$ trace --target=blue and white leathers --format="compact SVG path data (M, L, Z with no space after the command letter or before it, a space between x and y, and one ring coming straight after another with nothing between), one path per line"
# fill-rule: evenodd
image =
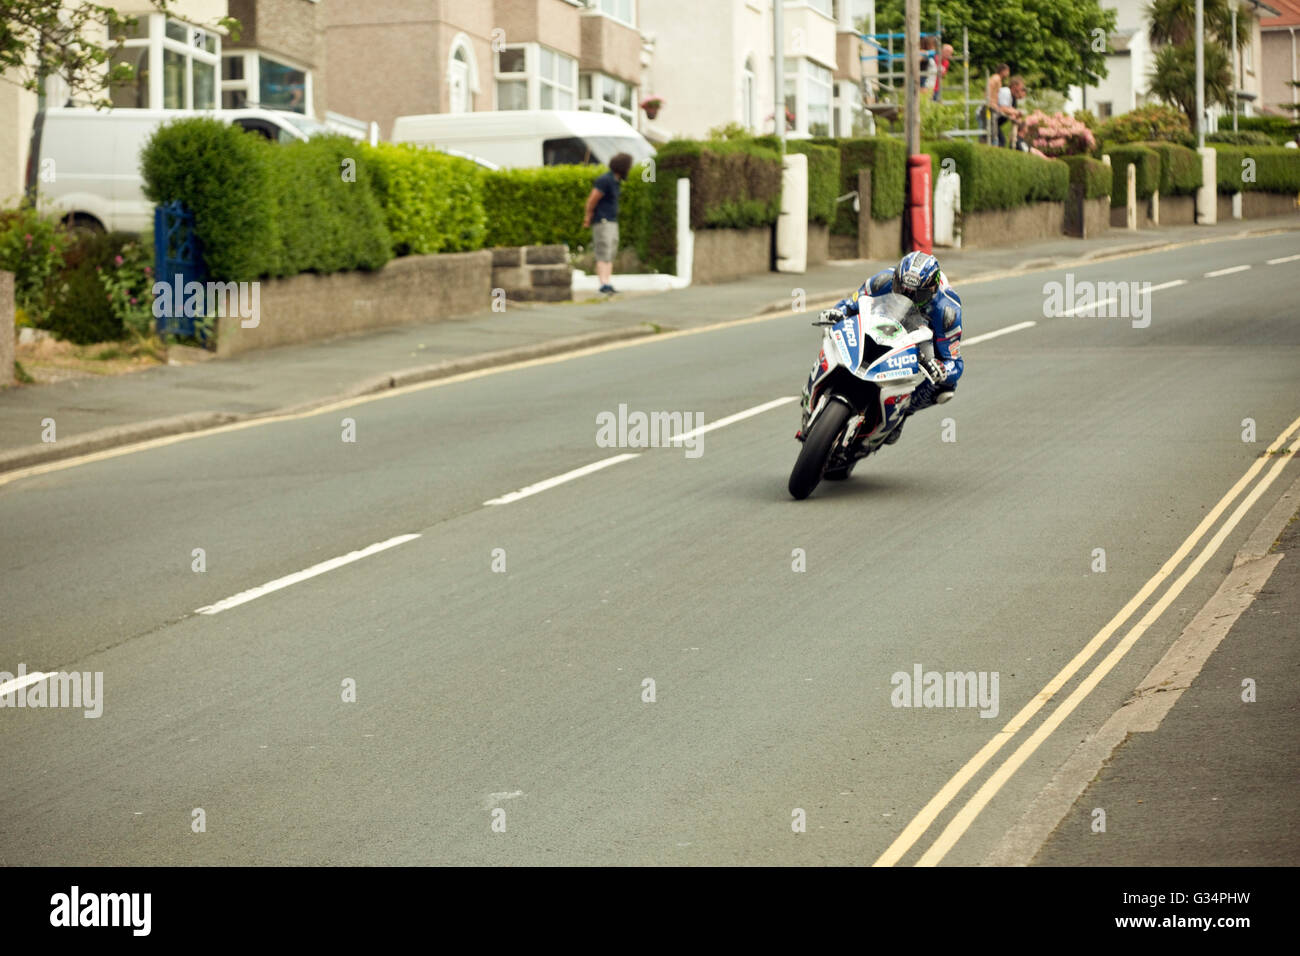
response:
M942 385L937 388L927 381L918 386L910 399L909 413L933 405L936 392L953 390L964 371L964 361L959 353L962 327L962 306L960 298L941 272L939 278L939 289L929 302L915 310L923 316L932 332L935 355L944 365L948 375ZM834 306L846 315L858 315L861 300L888 294L893 291L893 269L885 269L870 277L860 288Z

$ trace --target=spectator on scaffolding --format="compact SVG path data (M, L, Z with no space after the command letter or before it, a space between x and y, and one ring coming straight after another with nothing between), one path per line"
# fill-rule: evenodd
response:
M990 76L986 85L986 99L979 111L980 128L986 131L985 141L990 145L1006 146L1000 124L1007 118L1000 103L1000 96L1005 82L1010 75L1010 66L1003 62Z
M941 54L938 60L938 68L934 86L933 101L939 102L941 95L941 84L949 69L954 55L954 47L950 44L943 44Z
M919 84L921 92L925 92L931 88L928 78L931 72L935 67L935 56L936 42L934 36L921 36L919 46L920 51L919 68ZM937 75L934 84L937 89Z
M1005 92L1005 105L1010 111L1006 114L1010 119L1007 125L1008 146L1013 149L1028 150L1028 145L1021 142L1021 129L1026 112L1022 107L1027 94L1024 78L1018 75L1012 77L1000 95Z

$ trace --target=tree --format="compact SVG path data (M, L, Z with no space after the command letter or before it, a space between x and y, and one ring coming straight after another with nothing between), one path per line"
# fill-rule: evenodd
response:
M1149 79L1149 93L1184 110L1193 128L1197 128L1195 69L1195 0L1152 0L1145 10L1149 23L1148 36L1156 51L1153 69ZM1250 42L1252 15L1246 7L1238 8L1236 37L1232 29L1233 0L1203 0L1203 13L1206 36L1204 44L1205 104L1230 106L1236 79L1233 74L1233 44L1239 47Z
M1116 11L1102 8L1102 0L997 0L922 0L922 31L934 31L937 13L941 15L946 41L960 48L962 26L967 27L972 71L990 73L1002 62L1010 63L1013 72L1024 75L1031 85L1066 92L1071 85L1093 85L1107 74L1105 63L1106 39L1115 29ZM898 32L902 31L904 0L876 0L876 23L878 32Z

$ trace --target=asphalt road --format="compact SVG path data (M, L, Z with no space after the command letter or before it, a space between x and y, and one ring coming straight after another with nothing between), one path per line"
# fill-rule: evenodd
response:
M702 451L597 447L597 414L616 410L702 412L706 423L798 392L819 344L806 316L777 318L413 390L292 420L239 428L0 485L0 669L103 672L103 716L36 708L0 710L0 864L471 863L873 863L933 795L1136 593L1300 409L1299 262L1266 264L1300 252L1293 232L1118 259L1074 270L1074 281L1186 282L1152 292L1149 328L1121 318L1043 316L1045 272L964 287L967 372L954 402L913 417L901 442L799 503L784 488L797 451L795 402L702 434ZM1114 711L1218 585L1255 520L1245 519L1171 607L963 832L943 863L976 864L1084 735ZM999 709L894 707L892 674L922 670L998 672ZM211 615L195 610L376 543L416 533L413 539ZM505 505L484 502L618 454L640 455ZM899 862L914 863L961 803L957 800ZM1295 474L1293 464L1250 512L1256 521ZM1037 325L979 342L974 337L1030 321ZM1256 422L1258 443L1242 441L1244 418ZM791 832L794 810L806 812L806 833ZM206 832L192 832L193 809L204 810ZM344 418L355 420L356 442L343 442ZM204 549L206 571L192 571L194 548ZM1106 573L1093 572L1096 548L1105 549ZM1238 265L1251 269L1210 278L1204 273Z

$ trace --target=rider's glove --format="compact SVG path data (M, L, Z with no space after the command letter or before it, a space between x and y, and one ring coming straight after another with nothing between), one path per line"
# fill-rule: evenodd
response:
M946 380L948 373L945 365L943 362L933 358L922 358L920 361L922 368L929 377L934 385L940 385Z
M822 311L819 316L819 320L832 323L838 323L846 318L845 313L839 309L833 308Z

